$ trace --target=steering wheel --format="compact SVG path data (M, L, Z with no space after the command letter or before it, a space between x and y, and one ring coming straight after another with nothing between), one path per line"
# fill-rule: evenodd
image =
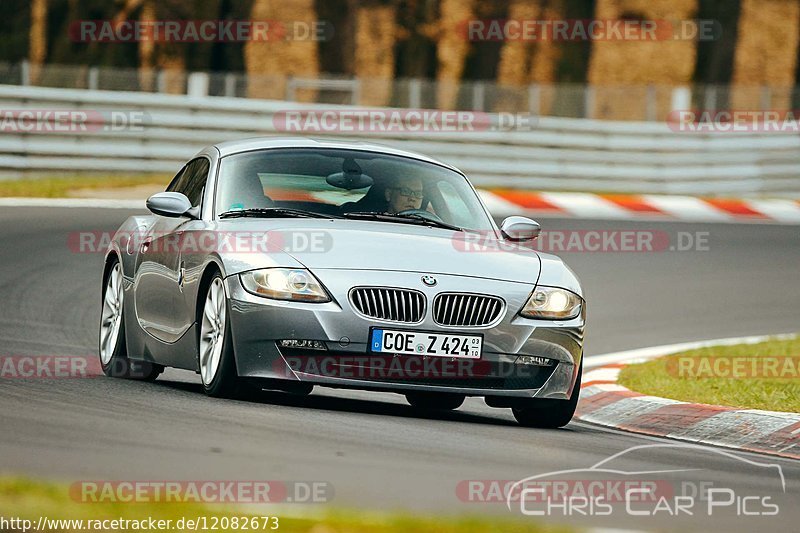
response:
M396 213L399 215L415 215L431 220L438 222L443 222L441 218L437 215L426 210L420 209L408 209Z

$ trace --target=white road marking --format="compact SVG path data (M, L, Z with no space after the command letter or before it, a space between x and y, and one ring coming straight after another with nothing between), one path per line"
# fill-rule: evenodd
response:
M125 209L146 209L145 200L139 200L99 199L73 198L24 198L9 197L5 198L0 198L0 206L17 207L54 207L77 208L102 208Z

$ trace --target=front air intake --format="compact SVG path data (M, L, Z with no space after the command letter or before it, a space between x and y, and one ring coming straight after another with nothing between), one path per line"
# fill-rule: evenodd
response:
M417 323L422 321L425 314L426 299L424 294L418 291L407 289L375 287L358 287L351 290L350 295L350 302L359 313L367 317L381 320L408 323Z
M434 321L439 325L448 326L477 327L490 325L500 317L504 309L504 302L500 297L467 293L440 293L434 301L433 314Z

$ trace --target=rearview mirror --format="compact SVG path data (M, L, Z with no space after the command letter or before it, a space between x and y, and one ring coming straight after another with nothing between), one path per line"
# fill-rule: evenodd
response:
M512 241L526 241L535 239L541 234L541 228L538 222L526 217L518 216L512 216L505 219L501 225L501 231L504 237Z
M373 185L374 181L371 177L365 174L347 172L343 171L328 175L325 182L334 187L347 190L362 189Z
M326 182L331 186L347 190L361 189L372 186L375 181L369 176L362 173L362 169L353 158L347 158L343 161L342 168L342 172L334 173L326 177Z
M184 194L177 192L162 192L154 195L149 198L146 203L148 210L157 215L168 217L176 217L187 216L191 218L197 218L195 213L192 210L192 206L190 201Z

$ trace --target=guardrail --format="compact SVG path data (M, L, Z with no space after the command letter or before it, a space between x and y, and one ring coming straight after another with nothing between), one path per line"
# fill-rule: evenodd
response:
M315 131L308 136L378 142L425 153L461 168L480 186L551 190L589 190L634 193L679 193L709 195L800 195L800 135L791 131L767 133L694 133L674 131L666 122L620 122L535 116L529 129L506 131L498 127L499 115L482 115L490 120L487 127L471 131L331 132ZM170 174L203 146L225 140L254 136L290 136L298 134L282 132L274 117L290 110L354 110L359 108L224 97L194 97L158 94L8 86L0 85L0 112L24 110L84 110L90 118L100 116L102 124L90 124L83 132L21 131L0 123L0 177L95 171L136 173L151 172ZM114 126L107 121L112 114L129 119L138 112L141 123Z

